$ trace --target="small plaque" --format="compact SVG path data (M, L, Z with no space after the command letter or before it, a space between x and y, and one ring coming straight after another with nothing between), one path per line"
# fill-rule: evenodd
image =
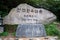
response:
M3 24L1 23L0 23L1 26Z
M1 21L3 20L0 20L0 24L1 26L3 22Z
M0 32L1 34L4 30L4 27L0 27Z

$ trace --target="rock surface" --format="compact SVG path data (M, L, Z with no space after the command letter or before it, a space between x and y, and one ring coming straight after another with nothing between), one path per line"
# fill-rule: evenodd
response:
M31 6L27 4L21 4L19 5L15 8L14 8L10 11L8 15L3 18L4 19L3 22L5 24L18 24L25 23L23 24L28 23L38 23L47 24L53 22L56 18L56 16L51 12L45 9L41 8L36 8Z
M21 38L19 37L24 38L24 37L28 38L31 37L29 38L34 37L45 37L46 35L46 33L44 25L40 24L22 24L18 25L16 32L16 37L17 37Z

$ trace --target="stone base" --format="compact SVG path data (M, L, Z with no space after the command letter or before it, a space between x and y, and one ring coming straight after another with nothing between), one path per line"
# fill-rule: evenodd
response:
M46 37L46 33L45 28L43 24L33 24L29 23L31 24L19 24L16 31L16 37L21 38L30 38L35 37L33 38L38 37Z
M41 37L37 38L19 38L19 40L57 40L59 38L55 37Z

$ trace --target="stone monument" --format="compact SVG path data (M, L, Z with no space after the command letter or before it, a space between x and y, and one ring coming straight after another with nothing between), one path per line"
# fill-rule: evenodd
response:
M25 37L29 37L27 38L34 37L45 37L46 35L45 28L43 24L47 24L54 21L56 18L56 16L51 12L45 9L41 8L36 8L27 4L21 4L19 5L15 8L14 8L10 11L8 15L3 18L4 19L3 22L4 24L8 24L12 25L19 24L16 31L16 37L22 37L20 38Z

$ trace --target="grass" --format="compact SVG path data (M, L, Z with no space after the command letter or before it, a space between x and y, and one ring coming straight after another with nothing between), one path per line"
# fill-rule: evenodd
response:
M4 33L0 33L0 36L8 36L9 33L7 32L2 32Z

